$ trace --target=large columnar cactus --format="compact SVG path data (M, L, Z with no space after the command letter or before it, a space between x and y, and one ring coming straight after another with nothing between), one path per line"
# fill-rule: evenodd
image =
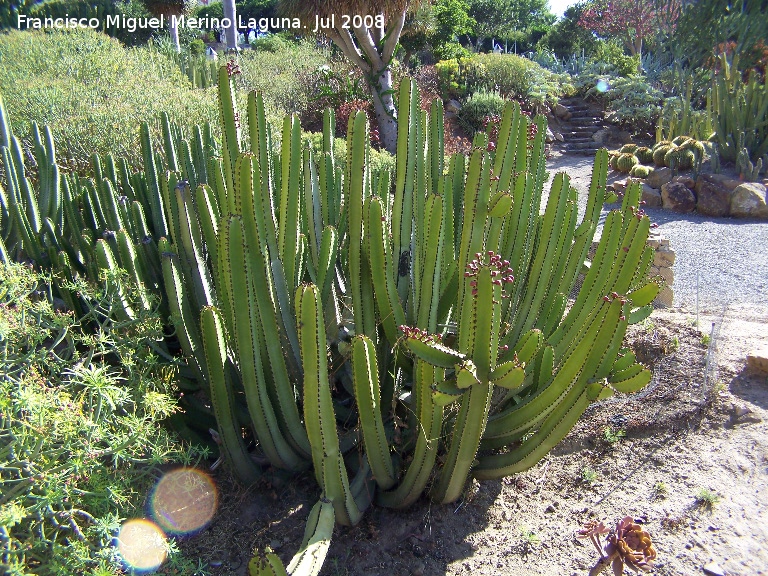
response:
M720 70L713 78L711 96L708 100L708 110L714 121L715 139L718 145L721 158L726 161L735 162L741 150L745 147L751 160L756 161L768 152L768 76L761 79L758 74L752 74L748 81L743 81L738 69L738 55L730 64L724 53L720 58Z
M441 104L434 104L429 114L420 110L414 84L404 79L399 92L400 131L395 176L370 173L368 121L362 112L349 120L346 172L333 165L333 114L326 112L323 150L301 149L297 119L284 120L281 153L274 152L261 98L251 94L246 107L250 141L245 143L238 128L247 121L236 105L232 67L221 71L219 81L224 139L223 158L209 161L209 183L192 190L170 173L166 193L170 239L160 241L166 288L182 345L199 375L207 381L225 456L239 478L249 482L266 471L259 461L289 472L312 466L323 496L333 507L337 523L355 524L373 499L384 506L405 507L426 492L439 503L458 499L468 477L495 478L530 468L566 435L591 401L619 392L633 392L649 382L650 375L621 344L628 324L646 318L660 286L646 280L653 253L646 245L650 221L638 208L640 187L630 184L621 208L608 214L595 257L584 266L604 201L608 152L598 152L585 214L579 221L576 192L565 173L554 176L544 208L544 119L529 120L514 103L505 108L497 146L489 152L487 136L480 134L468 159L457 155L444 165ZM586 274L578 296L566 313L568 296L581 273ZM252 570L267 570L274 558L267 554Z

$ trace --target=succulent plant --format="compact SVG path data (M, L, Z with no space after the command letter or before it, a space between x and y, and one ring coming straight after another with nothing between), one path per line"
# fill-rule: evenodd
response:
M675 137L671 142L677 146L680 146L686 142L687 142L693 139L689 136L683 135Z
M620 153L635 153L635 151L640 147L636 144L632 143L627 143L622 146L619 150Z
M623 575L625 566L636 572L651 570L652 561L656 559L657 554L653 546L650 534L635 522L633 518L628 516L619 521L612 532L601 522L590 521L576 533L576 538L589 538L600 555L600 559L590 571L589 576L597 576L610 566L613 573L617 576ZM606 536L605 543L601 542L600 536Z
M649 164L653 162L653 153L651 149L647 147L643 146L638 148L634 152L641 164Z
M677 148L672 143L667 143L669 144L658 145L654 147L653 154L653 161L656 166L666 166L665 156L672 150Z
M630 171L630 176L638 178L647 178L650 173L654 170L651 167L640 164L636 164Z
M639 163L638 158L634 154L627 152L629 153L622 153L617 157L616 164L616 169L621 172L628 173L633 167Z

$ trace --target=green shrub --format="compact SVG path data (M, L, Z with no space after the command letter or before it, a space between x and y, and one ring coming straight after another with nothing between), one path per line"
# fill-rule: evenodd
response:
M598 44L596 52L593 58L595 62L603 62L615 68L616 72L621 76L627 76L637 73L640 65L640 55L631 56L625 55L623 47L617 41L605 41Z
M311 100L315 93L313 87L321 80L321 66L336 66L327 54L317 49L312 42L307 41L296 44L288 44L276 51L258 50L243 52L239 59L242 87L247 91L260 91L271 114L281 118L284 114L297 113L302 116L311 108Z
M445 99L454 98L461 98L467 94L467 81L466 74L472 58L460 58L458 59L448 59L440 61L435 65L438 76L438 81L439 89Z
M555 74L529 59L511 54L488 53L475 55L468 59L461 58L438 62L437 67L441 91L449 97L458 97L481 90L496 91L506 98L520 100L525 108L532 109L539 109L546 103L555 102L559 96L572 93L574 89L567 74Z
M463 105L458 115L459 120L471 134L484 130L484 122L487 117L497 115L501 116L506 100L497 92L481 90L471 95Z
M289 43L284 40L281 36L274 34L269 34L255 39L251 45L252 49L258 51L279 52L289 48Z
M604 91L598 84L588 91L587 95L606 101L606 119L614 123L630 127L638 131L643 130L653 133L661 108L660 104L663 96L660 91L651 86L643 76L639 75L614 78L612 82L604 80Z
M159 315L149 314L132 321L121 322L104 315L119 299L117 287L123 280L116 276L106 279L103 290L78 283L79 296L92 307L84 319L54 309L48 296L47 280L21 265L0 265L0 412L3 416L0 426L0 478L3 485L0 519L3 536L0 564L3 573L53 575L123 573L112 541L122 519L143 516L142 504L161 465L198 458L196 448L183 455L180 445L161 424L177 408L170 394L173 372L161 365L149 346L163 337Z
M194 39L190 44L190 53L195 56L201 55L205 54L206 46L202 39Z
M134 166L139 166L140 152L138 144L139 121L143 119L152 120L162 111L167 111L172 121L185 126L213 121L218 116L214 91L191 90L191 86L176 64L156 51L145 48L126 49L117 41L103 34L89 30L51 31L50 32L14 31L0 36L0 82L6 107L16 134L28 134L31 121L50 126L55 138L58 156L73 169L86 169L93 153L123 156Z

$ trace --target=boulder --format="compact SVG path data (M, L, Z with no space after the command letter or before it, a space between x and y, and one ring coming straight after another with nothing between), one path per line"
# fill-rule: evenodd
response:
M662 201L661 194L659 190L652 187L645 183L643 183L642 186L641 201L643 201L647 207L662 207Z
M566 119L566 117L569 113L569 111L564 105L557 103L559 104L555 104L552 110L555 116L561 119Z
M555 131L553 134L555 139L556 140L560 142L564 142L565 140L564 136L559 132Z
M552 131L549 127L547 127L545 137L545 142L547 143L551 143L555 141L555 137L553 132Z
M695 186L695 182L693 178L687 175L680 175L672 177L672 181L676 182L680 182L690 189L693 190Z
M695 189L697 196L697 211L702 214L716 217L727 216L730 214L730 207L732 191L738 186L739 182L731 180L721 175L713 174L703 174L698 177L695 185Z
M649 175L646 179L646 183L653 188L660 189L665 184L672 181L672 170L666 167L656 167Z
M679 213L688 213L693 211L696 207L696 199L692 191L682 183L670 181L661 186L661 194L663 207Z
M599 144L601 144L607 140L611 132L606 128L602 128L596 132L592 136L592 140Z
M451 112L455 114L459 112L460 111L462 107L461 103L454 99L450 99L445 108L445 110Z
M623 180L619 180L615 181L612 185L614 191L618 194L623 194L625 190L627 185L627 180L625 179L621 179Z
M745 182L736 187L731 198L730 207L731 215L738 217L750 217L763 218L768 217L768 208L766 204L766 187L760 183L754 182Z
M747 369L753 372L759 373L768 374L768 348L764 348L759 350L754 350L747 355Z

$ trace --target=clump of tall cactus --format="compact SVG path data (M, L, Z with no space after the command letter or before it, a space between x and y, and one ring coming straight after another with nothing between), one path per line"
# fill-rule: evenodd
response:
M709 104L714 122L715 138L722 161L736 162L739 152L746 147L751 160L756 161L768 152L768 76L761 79L754 73L748 81L744 82L738 70L738 55L730 64L724 53L720 58L720 70L713 79Z
M592 400L642 388L651 376L621 344L628 324L646 318L660 286L645 279L653 254L645 244L650 223L638 208L640 187L631 183L621 208L608 215L602 237L576 301L566 313L567 299L587 255L604 200L608 152L598 152L586 214L578 221L575 192L566 174L555 175L543 215L539 212L544 186L544 119L529 120L514 103L505 108L496 149L489 153L485 134L477 135L469 159L457 154L444 164L441 103L435 102L429 114L420 110L414 84L404 79L399 92L399 139L395 174L370 172L368 122L363 112L349 119L346 172L333 165L333 112L325 112L323 152L302 149L297 119L285 118L280 154L273 152L262 99L252 93L244 113L236 107L231 68L219 72L224 156L209 163L209 184L194 188L176 185L168 203L169 238L160 242L166 290L182 346L209 391L225 457L240 480L250 483L266 472L257 462L288 471L311 469L339 524L355 524L371 503L404 508L426 493L438 503L457 500L468 478L497 478L531 467L565 436ZM253 573L273 573L273 555L254 560ZM250 140L244 142L239 127L247 122Z

